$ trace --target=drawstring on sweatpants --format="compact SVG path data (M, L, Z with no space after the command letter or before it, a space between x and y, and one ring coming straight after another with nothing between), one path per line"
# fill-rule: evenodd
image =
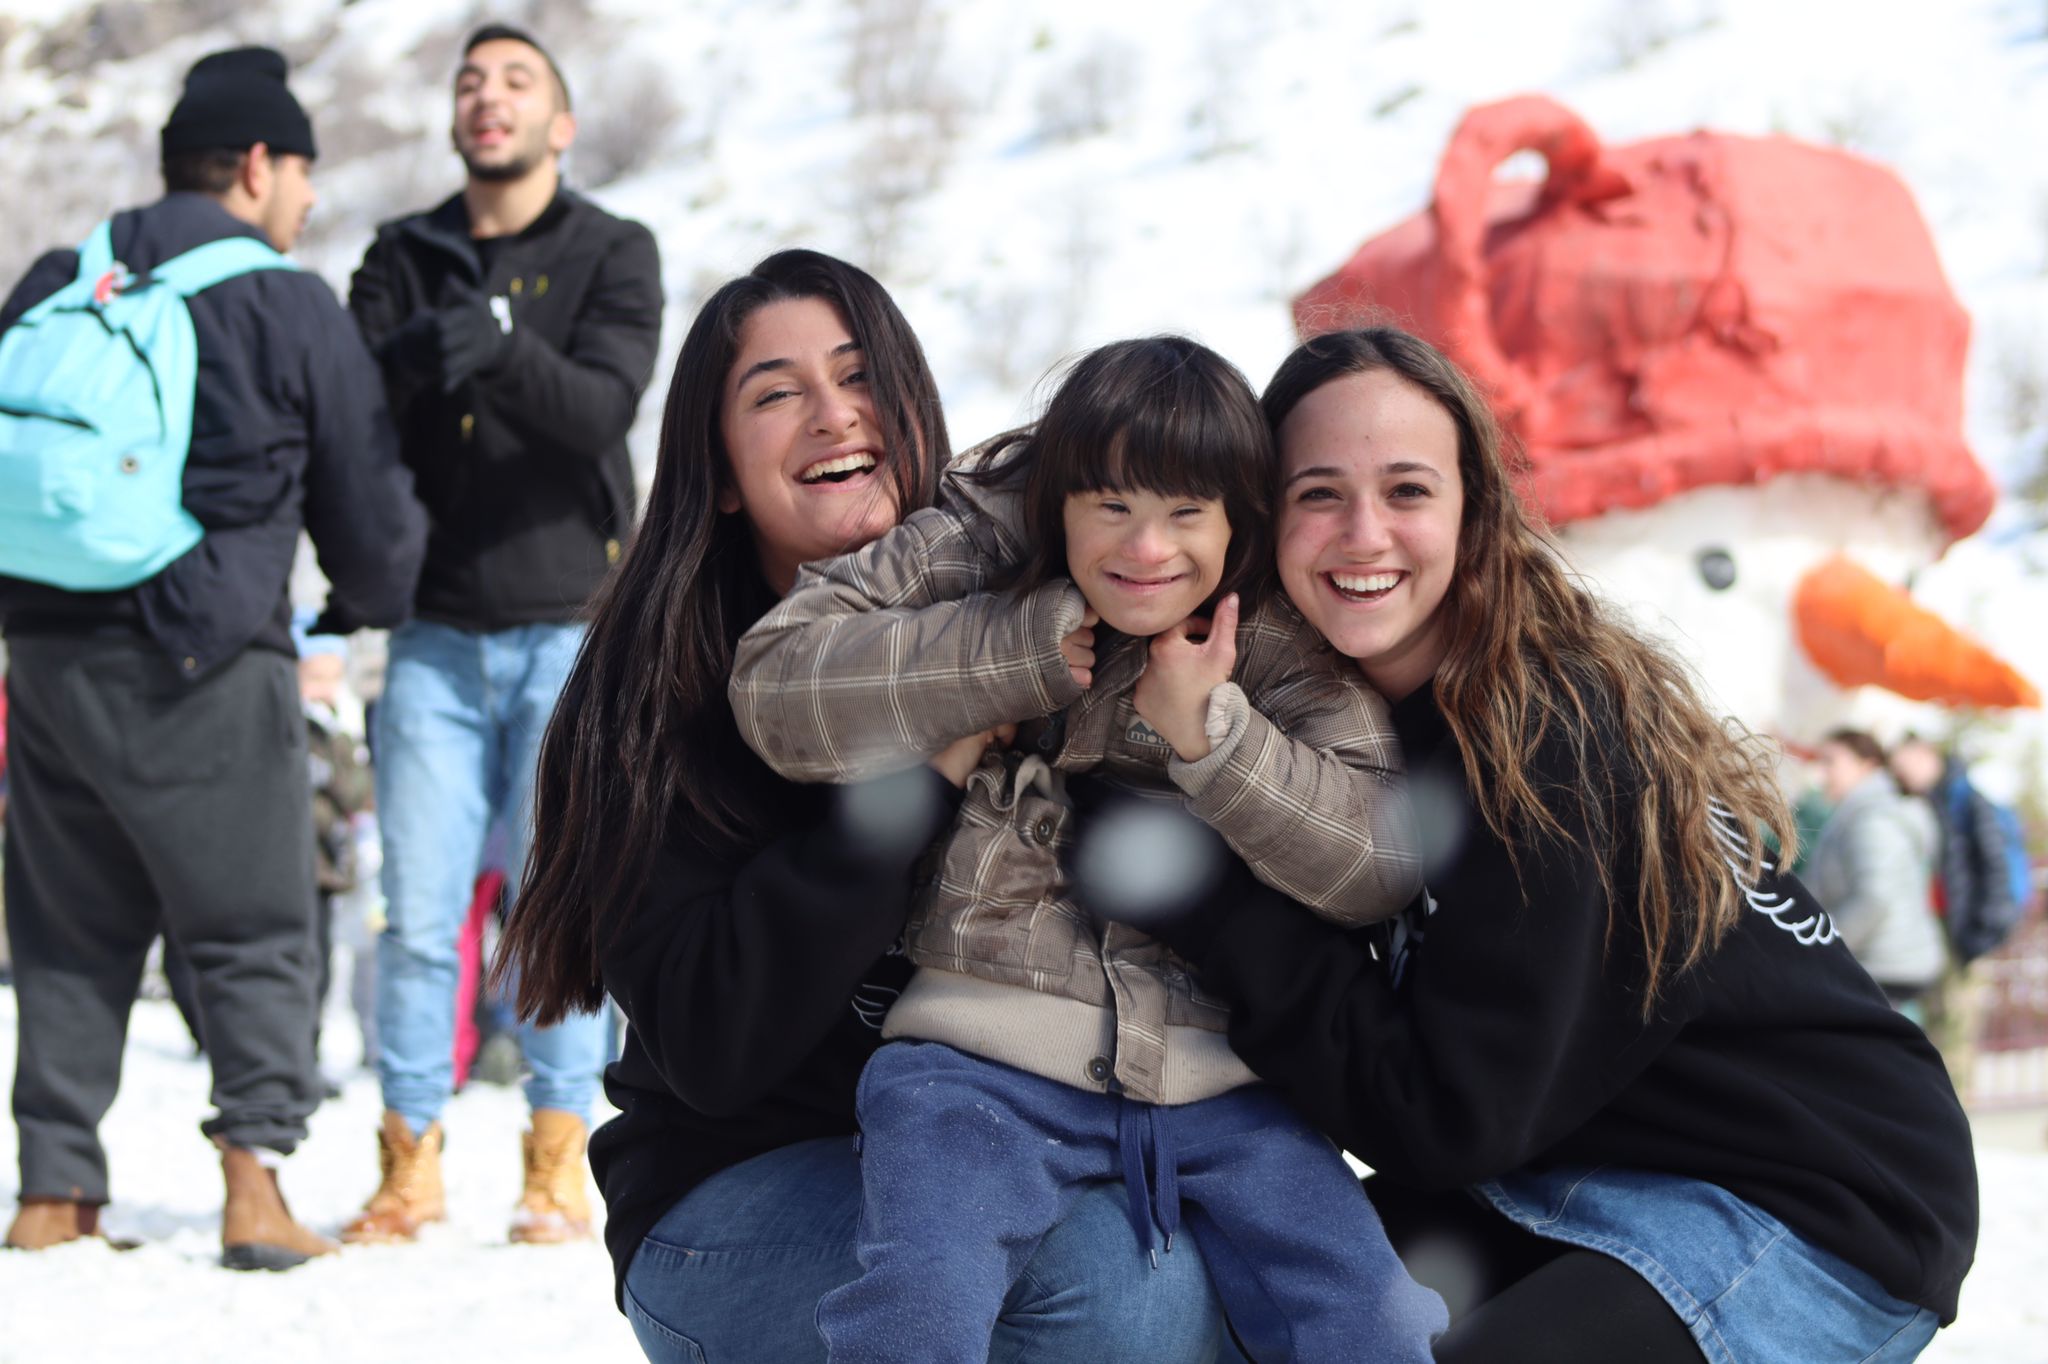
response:
M1148 1254L1155 1269L1159 1264L1154 1227L1164 1234L1164 1249L1169 1254L1178 1228L1180 1210L1177 1183L1177 1158L1172 1146L1170 1126L1157 1119L1156 1106L1119 1094L1118 1135L1122 1172L1128 1198L1130 1219L1140 1247Z

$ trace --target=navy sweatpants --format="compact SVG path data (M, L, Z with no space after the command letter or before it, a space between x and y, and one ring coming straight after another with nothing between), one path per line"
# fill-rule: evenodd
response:
M834 1364L982 1359L1008 1289L1037 1245L1084 1185L1121 1178L1130 1196L1135 1255L1171 1247L1184 1210L1233 1326L1256 1361L1429 1364L1431 1338L1447 1326L1443 1301L1411 1279L1394 1254L1370 1203L1341 1155L1268 1087L1251 1086L1189 1105L1155 1105L1066 1086L932 1042L896 1042L877 1051L862 1076L859 1093L863 1195L858 1254L863 1276L820 1300L817 1319Z

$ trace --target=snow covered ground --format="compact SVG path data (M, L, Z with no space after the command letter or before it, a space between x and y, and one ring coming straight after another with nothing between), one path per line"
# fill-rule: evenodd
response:
M134 1012L122 1092L103 1127L117 1198L106 1216L111 1232L146 1243L127 1253L88 1243L34 1255L0 1254L0 1362L207 1364L230 1360L348 1361L410 1359L524 1364L639 1357L630 1330L612 1306L609 1263L600 1246L522 1247L505 1242L506 1216L519 1188L518 1139L525 1113L518 1091L472 1084L447 1111L450 1222L415 1247L355 1248L284 1275L236 1274L217 1268L220 1187L217 1160L196 1129L206 1112L207 1069L192 1057L180 1020L167 1002L143 1001ZM1965 1286L1961 1319L1922 1358L1935 1364L2048 1364L2048 1234L2048 1151L2041 1150L2042 1116L1993 1123L2005 1145L1980 1148L1984 1227L1976 1269ZM282 1174L287 1198L304 1221L331 1233L375 1183L372 1130L379 1110L374 1079L360 1074L314 1116L312 1135ZM0 987L0 1088L11 1087L16 1021L13 990ZM13 1205L17 1175L13 1124L0 1121L0 1208ZM338 1052L352 1046L353 1023L341 1014L328 1023Z
M506 1239L509 1212L519 1192L524 1101L519 1091L477 1083L456 1097L446 1115L450 1222L412 1247L356 1248L283 1275L233 1273L217 1267L221 1184L217 1154L196 1128L207 1113L209 1076L169 1001L145 1000L134 1011L120 1095L102 1127L116 1198L104 1219L111 1234L145 1242L130 1252L85 1243L35 1255L0 1253L0 1364L151 1360L158 1364L214 1364L218 1361L484 1360L494 1363L639 1358L630 1328L613 1307L610 1261L598 1243L558 1247L513 1246ZM377 1182L374 1133L381 1107L374 1078L357 1071L341 1095L314 1114L310 1138L282 1170L281 1183L291 1208L308 1224L331 1235ZM0 1084L12 1090L17 1003L12 988L0 988ZM14 1126L0 1121L0 1199L11 1216L19 1181ZM330 1020L338 1053L355 1048L354 1022L344 1013Z

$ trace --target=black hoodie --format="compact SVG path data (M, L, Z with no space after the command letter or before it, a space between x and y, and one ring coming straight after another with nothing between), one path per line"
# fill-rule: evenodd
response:
M911 972L906 958L894 953L911 903L913 863L956 811L960 792L927 767L848 787L798 786L775 777L742 748L728 782L756 782L788 832L750 854L713 851L681 829L657 858L649 883L601 959L602 981L630 1022L622 1057L605 1072L606 1094L621 1112L592 1135L589 1156L607 1207L605 1234L620 1286L646 1234L697 1183L727 1167L794 1142L855 1133L854 1093L861 1070L881 1042L881 1020Z
M1977 1188L1970 1130L1938 1054L1916 1027L1893 1011L1796 878L1773 872L1749 894L1749 909L1713 957L1668 984L1647 1024L1639 1009L1643 959L1624 906L1609 937L1610 902L1571 800L1550 802L1574 841L1522 841L1519 872L1474 805L1455 743L1427 685L1392 709L1408 761L1424 846L1425 896L1398 927L1342 932L1249 880L1239 880L1194 941L1168 928L1159 935L1192 954L1206 983L1234 1004L1230 1039L1238 1054L1349 1150L1391 1179L1434 1190L1479 1183L1525 1166L1614 1164L1690 1177L1730 1190L1875 1278L1893 1295L1951 1320L1977 1238ZM1580 789L1585 767L1562 738L1540 751L1529 776L1538 792ZM1623 897L1637 884L1634 842L1620 830L1606 840L1612 887ZM1614 761L1619 742L1596 730L1590 761Z

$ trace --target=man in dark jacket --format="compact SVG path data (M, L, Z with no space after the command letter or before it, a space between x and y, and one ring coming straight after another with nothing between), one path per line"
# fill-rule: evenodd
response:
M508 865L515 877L525 858L529 799L541 736L581 641L581 609L618 556L632 516L632 476L625 439L657 352L662 291L653 236L562 188L558 161L575 137L567 87L553 62L528 34L496 24L471 34L455 80L453 142L468 171L464 189L434 209L383 225L352 282L351 306L381 364L403 443L433 523L412 622L392 636L385 690L372 723L388 917L377 963L379 1066L385 1110L378 1135L383 1181L342 1239L403 1242L443 1213L439 1118L453 1085L452 1053L459 935L491 822L502 816L514 834ZM522 1029L533 1130L524 1137L526 1187L511 1230L515 1241L560 1241L590 1233L582 1150L599 1074L610 1055L609 1019L588 1014L548 1029Z
M234 1268L284 1268L335 1248L294 1221L277 1191L276 1158L295 1149L320 1094L313 1060L315 894L305 728L299 717L287 582L301 530L310 531L331 590L325 616L331 630L395 624L408 610L426 533L369 354L330 290L313 274L276 268L229 278L189 298L198 361L192 435L182 474L182 504L204 531L196 545L132 589L88 593L0 578L0 608L12 661L8 681L13 799L7 818L6 895L20 1018L13 1110L19 1133L22 1205L7 1244L32 1250L95 1233L110 1185L96 1126L115 1096L128 1014L149 945L161 930L175 934L192 960L219 1112L201 1126L224 1153L223 1262ZM203 243L241 235L289 249L311 209L312 127L285 85L285 59L268 49L242 49L201 59L161 134L165 198L112 219L114 257L139 275ZM0 333L77 273L77 254L57 251L39 260L0 310Z
M1927 739L1909 733L1896 747L1891 758L1892 772L1903 790L1930 802L1943 836L1938 871L1949 940L1959 965L1964 966L2000 946L2025 914L2027 906L2016 896L2008 870L2009 836L1999 817L1999 809L1976 787L1960 754L1945 753Z
M2009 871L2009 836L1996 805L1976 787L1960 754L1945 752L1927 739L1910 733L1893 749L1890 766L1902 790L1929 803L1941 832L1937 885L1949 950L1947 966L1937 988L1927 998L1925 1028L1942 1053L1958 1091L1970 1093L1979 1037L1987 1004L1986 976L1971 965L1979 957L1998 948L2026 914L2028 903L2016 897Z

